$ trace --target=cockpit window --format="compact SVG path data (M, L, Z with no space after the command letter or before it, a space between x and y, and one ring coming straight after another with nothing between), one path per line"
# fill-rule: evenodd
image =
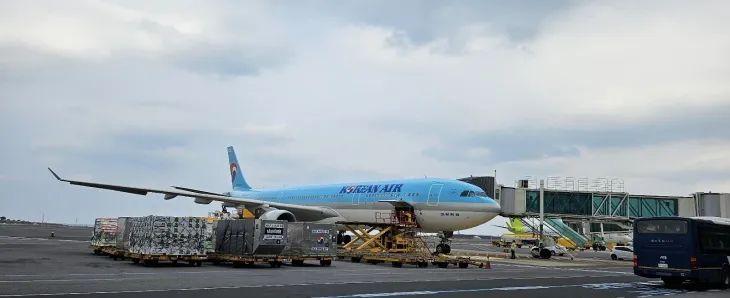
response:
M465 190L459 195L462 197L476 197L474 196L486 197L487 195L485 192L481 191L477 192Z

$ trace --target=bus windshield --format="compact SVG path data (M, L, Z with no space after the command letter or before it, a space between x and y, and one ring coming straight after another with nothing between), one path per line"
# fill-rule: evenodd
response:
M688 230L688 225L687 221L683 220L645 220L637 223L637 232L641 234L687 234Z

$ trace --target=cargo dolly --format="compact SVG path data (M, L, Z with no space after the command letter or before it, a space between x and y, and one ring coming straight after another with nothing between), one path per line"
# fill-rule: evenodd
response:
M283 259L275 256L269 257L247 256L242 256L222 254L209 254L208 258L214 265L218 265L225 262L228 263L232 263L234 267L238 268L241 267L249 267L257 263L268 263L271 268L280 268L283 264Z
M105 246L91 245L90 244L89 249L91 249L95 255L106 255L108 254L104 251L106 250L115 248L112 246Z
M280 259L284 262L291 262L291 266L298 267L304 266L304 261L319 261L320 266L327 267L331 266L334 257L312 256L281 256Z
M176 264L180 261L185 262L187 261L189 265L201 267L202 262L206 260L206 256L192 255L153 255L141 254L125 252L124 257L131 259L134 264L138 264L141 262L146 266L150 266L158 264L161 261L169 261L174 264Z
M125 260L125 255L126 251L113 247L103 247L101 250L102 253L107 255L114 260L119 260L117 259Z

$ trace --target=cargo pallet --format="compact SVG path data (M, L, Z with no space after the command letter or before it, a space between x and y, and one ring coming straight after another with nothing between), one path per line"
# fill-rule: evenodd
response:
M146 266L155 265L162 261L169 261L174 264L176 264L180 261L184 262L187 261L189 265L201 267L202 262L206 260L206 256L190 255L153 255L141 254L125 252L123 257L131 259L134 264L138 264L141 262Z
M335 258L332 256L281 256L279 259L283 262L291 262L291 266L299 267L303 266L305 261L319 261L320 266L327 267L331 266L332 262Z
M277 257L267 257L245 256L241 256L221 254L209 254L208 258L214 265L218 265L225 262L228 263L232 263L234 267L249 267L256 263L268 263L271 268L280 268L283 264L283 260Z

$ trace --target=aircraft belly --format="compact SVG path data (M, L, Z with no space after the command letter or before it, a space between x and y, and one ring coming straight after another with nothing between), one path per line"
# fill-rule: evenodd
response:
M497 216L497 214L489 214L484 212L466 211L427 210L417 211L417 217L424 232L457 231L475 227L485 223Z

